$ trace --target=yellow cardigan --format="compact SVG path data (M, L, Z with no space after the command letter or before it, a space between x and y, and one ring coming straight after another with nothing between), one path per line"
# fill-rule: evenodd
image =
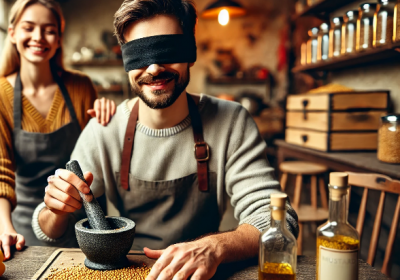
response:
M10 201L13 209L15 208L17 199L15 193L15 169L16 169L13 150L13 130L14 126L13 115L13 106L14 94L12 86L5 77L0 77L0 197L4 197ZM57 89L50 109L46 118L41 115L29 101L29 100L22 95L22 129L29 132L44 133L50 133L70 122L70 115L67 107L60 90ZM93 108L93 104L97 96L97 94L90 79L85 75L76 71L64 71L62 78L68 91L76 113L80 125L82 130L91 118L86 112L89 109Z

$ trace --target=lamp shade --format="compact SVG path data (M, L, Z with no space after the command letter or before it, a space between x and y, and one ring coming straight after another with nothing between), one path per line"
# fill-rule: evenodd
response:
M235 17L242 16L246 14L246 10L238 3L234 1L230 0L218 0L206 7L206 9L202 12L201 17L204 18L218 18L218 16L221 10L226 9L231 17Z

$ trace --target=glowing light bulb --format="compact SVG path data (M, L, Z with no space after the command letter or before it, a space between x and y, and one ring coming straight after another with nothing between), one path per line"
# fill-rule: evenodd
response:
M229 12L225 9L224 9L220 11L218 16L218 20L219 24L223 25L224 26L228 24L229 20Z

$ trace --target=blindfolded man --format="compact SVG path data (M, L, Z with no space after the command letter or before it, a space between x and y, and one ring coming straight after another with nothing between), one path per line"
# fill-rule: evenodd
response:
M73 223L77 221L82 203L77 190L87 194L90 186L96 197L107 196L122 215L136 222L135 248L143 249L148 257L158 259L147 279L187 279L191 274L193 279L211 279L220 263L240 260L257 256L259 233L269 227L270 221L269 207L271 193L280 191L279 183L273 178L273 170L266 161L265 143L259 134L256 125L245 109L236 103L220 100L204 95L188 94L186 90L190 77L190 68L196 60L196 46L194 32L197 16L193 4L187 0L125 0L114 16L115 33L122 47L124 66L128 73L132 89L138 97L122 103L108 126L104 128L92 120L82 133L71 158L78 160L84 170L91 170L85 174L88 185L67 170L59 170L50 178L44 202L36 209L33 225L35 232L40 239L57 244L74 240ZM220 221L224 212L224 200L226 196L230 197L239 225L235 230L217 234ZM287 202L288 212L287 216L289 231L298 236L297 215Z

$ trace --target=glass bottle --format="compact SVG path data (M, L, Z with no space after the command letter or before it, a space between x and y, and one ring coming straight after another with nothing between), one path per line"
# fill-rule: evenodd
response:
M318 42L318 29L319 28L315 27L313 28L312 28L308 31L309 39L307 42L307 64L315 63L317 62Z
M378 0L378 7L375 13L374 18L374 29L373 46L376 47L382 46L392 42L393 36L393 25L394 9L394 5L393 1L387 0Z
M378 133L378 149L377 156L380 161L395 164L399 164L400 162L400 115L389 115L387 116L382 116L380 122Z
M331 28L329 34L329 58L336 57L340 56L341 52L342 36L342 31L343 17L334 17L331 22Z
M301 45L301 65L306 65L307 63L307 42L303 42Z
M357 21L359 13L358 11L354 10L350 11L348 11L344 16L344 23L342 32L343 44L342 54L347 54L354 53L356 49L356 37Z
M297 243L295 238L287 228L286 221L286 203L287 195L283 193L271 194L271 226L260 235L259 246L259 280L268 280L272 279L281 280L296 280L297 251Z
M356 50L360 52L361 51L366 50L372 48L373 38L373 26L374 16L376 9L377 5L373 3L365 3L360 5L360 9L359 10L360 14L357 23L357 35Z
M332 172L330 175L329 190L330 194L329 203L329 217L327 222L320 226L317 230L316 279L319 280L351 280L358 279L358 256L360 240L358 232L347 222L347 206L346 202L348 187L348 174L340 172Z
M318 47L317 60L327 60L329 57L329 24L325 23L322 23L320 26L318 36Z

